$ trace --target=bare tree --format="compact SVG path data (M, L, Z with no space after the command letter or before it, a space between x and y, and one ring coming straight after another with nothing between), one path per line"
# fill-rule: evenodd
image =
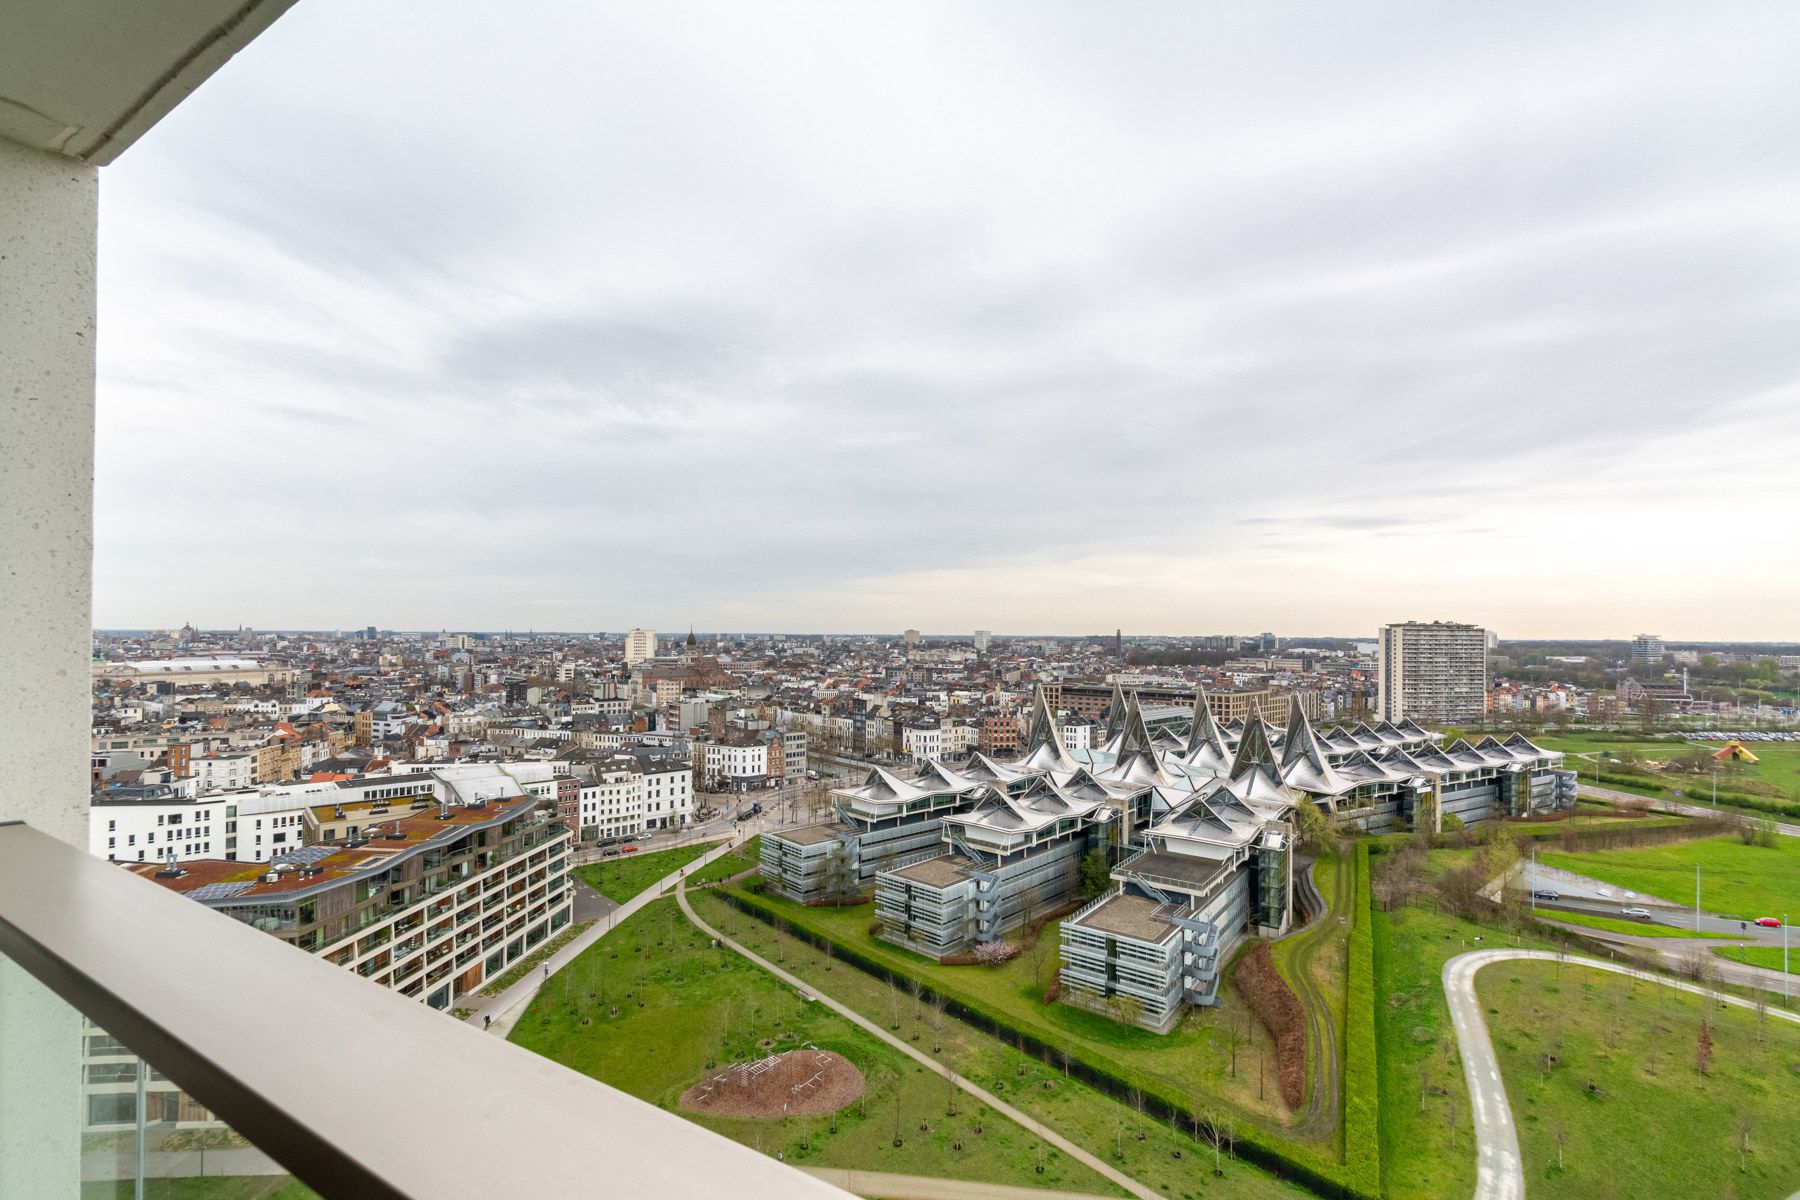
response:
M1039 988L1045 987L1044 969L1052 942L1040 932L1038 936L1031 938L1029 950L1033 967L1033 980Z
M1566 1128L1562 1120L1557 1120L1553 1127L1553 1136L1557 1152L1557 1167L1559 1171L1564 1170L1564 1151L1567 1138Z
M1736 1117L1737 1146L1740 1157L1740 1172L1747 1171L1747 1157L1751 1150L1751 1134L1753 1130L1753 1118L1748 1110L1740 1110Z
M1714 1044L1709 1019L1703 1016L1700 1025L1697 1037L1695 1057L1696 1069L1703 1076L1710 1075Z
M1214 1150L1214 1164L1213 1173L1216 1178L1223 1175L1221 1156L1226 1142L1223 1124L1215 1117L1208 1117L1203 1125L1206 1138Z

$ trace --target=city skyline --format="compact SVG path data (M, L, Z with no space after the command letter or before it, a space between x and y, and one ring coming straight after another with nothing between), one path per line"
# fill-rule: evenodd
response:
M582 628L589 612L674 613L727 628L1373 628L1433 613L1528 637L1622 636L1649 627L1717 641L1790 637L1800 561L1774 517L1800 498L1786 454L1800 432L1795 305L1800 89L1785 56L1800 12L1533 6L1368 11L909 7L895 10L549 7L527 26L494 11L300 5L108 173L103 191L95 623L354 625L380 596L395 625Z

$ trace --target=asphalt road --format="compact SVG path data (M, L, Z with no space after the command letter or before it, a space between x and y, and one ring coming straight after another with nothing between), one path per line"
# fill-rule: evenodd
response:
M1690 909L1662 907L1638 899L1612 901L1584 899L1566 896L1557 901L1534 900L1533 907L1549 912L1562 911L1588 914L1663 926L1688 932L1695 932L1695 913ZM1698 932L1728 934L1735 940L1778 946L1782 944L1784 931L1702 912L1699 918ZM1646 907L1651 913L1649 920L1623 916L1622 909L1629 906ZM1800 947L1800 940L1790 944Z
M1524 1178L1516 1128L1473 981L1478 970L1492 963L1517 959L1556 960L1628 976L1752 1010L1756 1007L1749 1001L1660 975L1586 957L1523 949L1492 949L1456 955L1445 963L1442 977L1469 1089L1478 1145L1478 1174L1474 1200L1524 1200ZM1770 1016L1800 1025L1800 1014L1771 1007L1766 1010Z

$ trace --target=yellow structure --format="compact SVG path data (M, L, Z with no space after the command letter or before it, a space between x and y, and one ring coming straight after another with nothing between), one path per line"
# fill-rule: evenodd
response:
M1758 761L1757 757L1744 746L1740 741L1732 740L1713 755L1715 761L1722 761L1728 759L1749 763L1754 763Z

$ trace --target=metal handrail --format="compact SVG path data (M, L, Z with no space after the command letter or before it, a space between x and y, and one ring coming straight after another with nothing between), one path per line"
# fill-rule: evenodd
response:
M488 1200L500 1196L568 1198L608 1195L675 1198L709 1194L728 1178L736 1198L848 1200L846 1193L678 1117L432 1010L25 825L0 825L0 951L328 1200ZM276 1052L275 1038L315 1050L302 1056ZM463 1152L473 1131L490 1152Z

